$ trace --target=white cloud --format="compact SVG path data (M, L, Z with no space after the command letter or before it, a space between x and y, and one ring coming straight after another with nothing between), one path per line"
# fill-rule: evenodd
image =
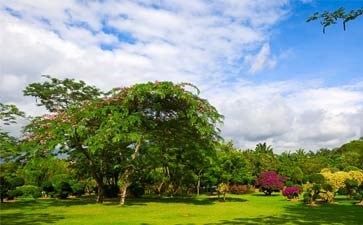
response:
M270 69L276 66L276 60L273 58L271 58L270 51L270 47L268 43L265 43L261 48L259 52L255 55L250 55L246 57L246 63L249 64L250 64L249 72L254 73L258 72L266 68Z
M332 147L361 135L363 125L362 90L360 85L326 88L321 85L310 85L296 81L274 82L263 84L256 84L246 81L239 81L233 84L228 80L246 72L255 73L273 68L278 62L291 54L291 50L287 50L285 55L274 56L271 51L269 41L271 28L286 16L288 1L284 0L271 1L267 0L245 1L237 0L219 1L183 1L179 0L165 1L63 1L22 1L15 0L0 3L0 48L2 52L0 56L0 93L1 101L17 104L24 110L34 115L45 111L35 107L32 99L22 97L22 91L28 83L39 81L42 74L54 75L60 78L68 77L81 79L106 90L116 86L130 85L137 82L160 80L184 81L193 82L202 89L202 94L208 98L226 117L223 133L227 138L231 138L241 147L253 147L258 141L268 141L280 150L302 147L315 149L319 147ZM10 15L11 10L15 11L18 17ZM101 49L102 44L112 49Z
M240 146L247 148L253 148L257 143L266 141L274 147L276 151L280 152L284 150L295 150L301 147L311 150L315 150L322 147L336 147L350 140L358 138L363 135L363 109L362 105L363 101L363 89L355 88L348 86L335 87L331 88L316 87L316 83L312 85L304 83L289 81L283 82L274 82L259 85L247 82L243 82L237 83L232 86L222 87L216 91L212 91L207 95L210 100L226 116L223 132L226 137L233 140Z

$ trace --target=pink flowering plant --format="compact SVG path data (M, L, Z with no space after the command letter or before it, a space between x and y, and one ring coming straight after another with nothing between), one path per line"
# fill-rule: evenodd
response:
M298 187L292 186L293 187L288 187L283 190L282 194L289 199L294 199L298 198L299 194L301 194L302 190Z
M280 191L284 187L284 183L282 182L285 182L287 178L284 176L278 176L277 172L273 171L265 171L264 173L263 171L257 179L255 184L259 189L261 191L265 193L265 195L271 196L272 192L276 192Z

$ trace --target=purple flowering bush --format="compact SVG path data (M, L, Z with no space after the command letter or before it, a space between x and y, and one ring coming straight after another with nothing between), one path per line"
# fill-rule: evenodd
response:
M282 190L283 186L284 188L284 182L288 179L284 176L278 176L277 172L273 171L265 171L264 173L263 171L257 179L255 184L260 190L261 191L265 193L265 195L271 195L274 191L276 192Z
M293 187L288 187L283 190L282 194L288 198L289 199L293 199L297 198L302 191L299 187L291 186Z

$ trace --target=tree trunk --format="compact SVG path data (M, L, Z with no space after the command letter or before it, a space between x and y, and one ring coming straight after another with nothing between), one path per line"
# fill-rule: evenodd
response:
M102 181L98 180L97 181L98 185L97 194L97 203L103 203L104 196L103 183Z
M363 197L362 197L360 202L355 205L363 206Z
M197 196L199 196L200 192L200 176L198 176L197 187Z
M124 173L122 177L121 176L122 184L120 190L120 195L121 193L120 200L120 206L124 206L125 202L126 195L127 189L130 184L129 179L130 174L132 173L131 168L127 168ZM135 147L134 153L132 154L131 159L132 161L136 159L137 155L141 145L141 140L140 140Z
M128 189L129 184L128 182L124 182L126 183L121 187L120 192L120 196L121 194L120 199L120 206L124 206L125 205L125 201L127 192L127 187Z

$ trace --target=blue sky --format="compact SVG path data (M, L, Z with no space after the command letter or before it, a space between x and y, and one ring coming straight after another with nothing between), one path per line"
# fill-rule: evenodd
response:
M280 23L272 30L271 45L272 54L277 55L287 49L291 50L288 57L283 64L276 66L275 70L267 71L262 71L263 76L255 76L251 78L257 82L261 82L275 80L294 79L305 80L318 79L328 86L342 85L362 80L362 60L363 21L363 17L355 20L348 23L347 29L344 33L342 23L327 27L324 35L319 21L315 21L308 23L304 21L314 12L321 12L325 10L333 11L343 6L348 10L362 8L362 2L356 1L315 1L310 4L304 4L295 0L291 7L291 11L288 17Z
M0 65L0 101L15 104L28 113L34 115L45 113L44 109L36 107L33 99L22 97L22 91L28 83L42 81L41 74L49 74L61 78L69 77L84 80L105 90L118 86L125 86L140 82L160 80L170 80L176 82L192 82L200 88L202 97L207 98L225 117L222 133L226 140L232 139L237 147L252 148L259 142L271 144L278 152L302 148L313 150L324 147L333 148L363 135L363 69L362 62L363 18L350 22L345 32L341 23L327 28L325 35L318 21L306 23L306 19L315 11L334 10L344 5L348 10L363 7L362 1L256 0L229 0L221 1L199 0L192 1L176 0L165 1L161 0L79 1L72 0L58 1L13 0L0 2Z

